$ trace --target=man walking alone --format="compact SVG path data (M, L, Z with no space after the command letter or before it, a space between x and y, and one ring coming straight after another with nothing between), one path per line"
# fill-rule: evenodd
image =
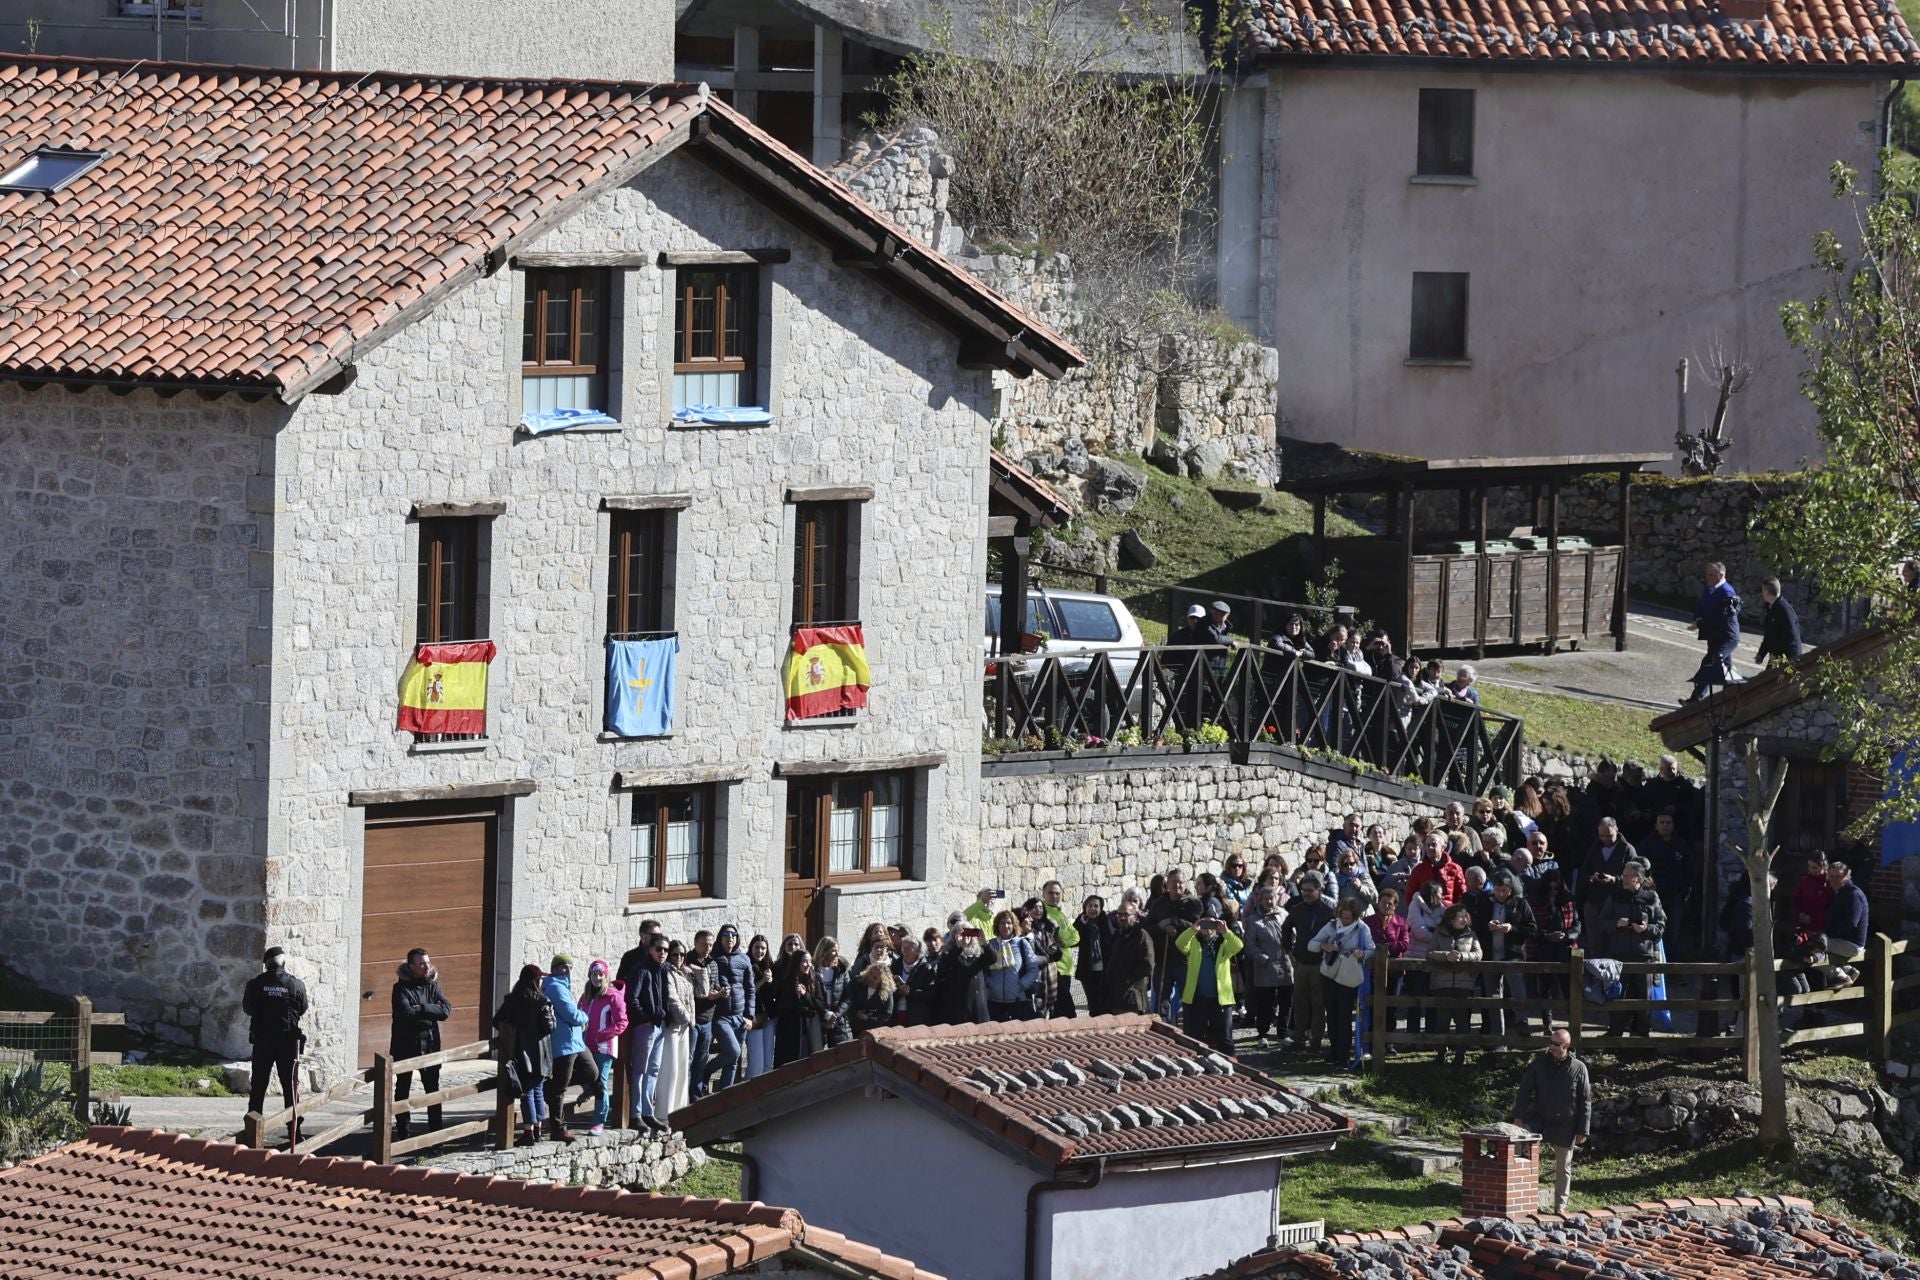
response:
M308 996L302 980L286 972L284 949L276 946L263 954L263 972L250 980L243 991L242 1010L250 1018L251 1068L249 1111L262 1112L272 1074L277 1074L286 1106L294 1105L294 1064L304 1037L299 1022L308 1007ZM289 1124L290 1140L297 1141L298 1119Z
M1550 1033L1547 1048L1535 1057L1523 1074L1513 1110L1513 1121L1542 1136L1555 1153L1552 1211L1565 1214L1571 1186L1571 1172L1574 1148L1587 1142L1591 1118L1590 1080L1585 1064L1572 1055L1569 1030L1561 1028Z

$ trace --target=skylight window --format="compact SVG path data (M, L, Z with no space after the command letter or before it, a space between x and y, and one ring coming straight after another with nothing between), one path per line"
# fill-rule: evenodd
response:
M82 151L59 148L42 148L0 177L0 190L46 193L56 192L104 159L105 152Z

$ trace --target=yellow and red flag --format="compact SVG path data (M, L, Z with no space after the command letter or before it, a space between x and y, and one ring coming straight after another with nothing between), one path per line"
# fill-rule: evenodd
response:
M493 641L419 644L402 678L398 729L427 734L484 734L489 665L496 651Z
M787 720L794 721L865 707L872 677L866 660L862 628L858 624L826 627L796 627L786 674Z

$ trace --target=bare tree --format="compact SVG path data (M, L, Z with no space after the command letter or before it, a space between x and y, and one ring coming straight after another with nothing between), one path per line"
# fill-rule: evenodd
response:
M1753 376L1753 366L1743 351L1729 353L1717 336L1710 345L1707 355L1700 361L1703 371L1717 389L1717 401L1711 418L1705 429L1697 434L1689 431L1686 403L1688 360L1683 359L1678 367L1680 404L1676 445L1682 456L1683 473L1692 477L1718 474L1732 445L1726 426L1732 399L1747 388Z
M1742 805L1746 815L1747 841L1741 857L1749 882L1753 912L1753 964L1749 979L1753 988L1748 1003L1753 1015L1746 1035L1757 1048L1759 1084L1761 1096L1760 1139L1766 1147L1781 1147L1788 1141L1785 1081L1781 1047L1773 939L1774 929L1770 881L1772 861L1779 849L1768 849L1766 839L1772 816L1784 786L1790 763L1784 757L1770 761L1760 753L1757 742L1749 736L1738 749L1744 757L1747 785Z

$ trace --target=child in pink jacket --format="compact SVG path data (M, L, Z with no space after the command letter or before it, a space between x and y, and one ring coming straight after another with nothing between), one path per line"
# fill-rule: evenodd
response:
M592 1054L599 1073L600 1089L589 1134L602 1134L610 1113L613 1065L617 1058L620 1038L628 1027L629 1018L623 982L609 981L610 969L604 958L591 961L581 1007L586 1019L584 1032L587 1048Z

